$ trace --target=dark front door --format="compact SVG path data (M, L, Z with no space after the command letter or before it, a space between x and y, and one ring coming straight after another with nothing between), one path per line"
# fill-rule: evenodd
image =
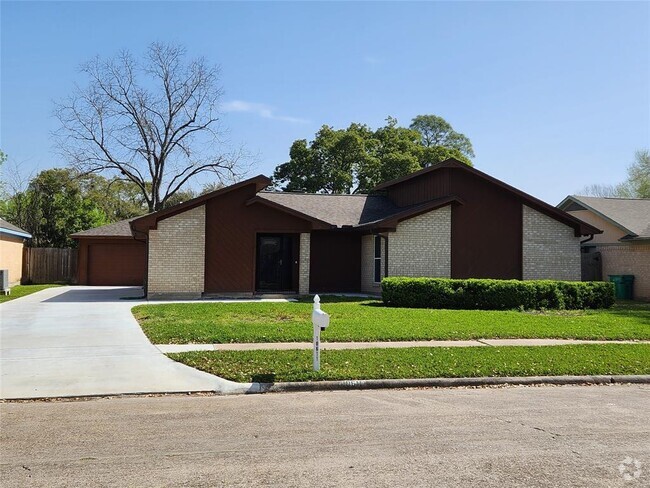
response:
M257 236L257 242L256 291L293 291L292 277L293 257L293 247L292 236L288 235L272 235L262 234Z

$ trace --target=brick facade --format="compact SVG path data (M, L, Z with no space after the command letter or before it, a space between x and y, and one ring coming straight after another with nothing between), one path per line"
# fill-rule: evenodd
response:
M546 279L579 281L581 277L580 237L576 237L572 228L525 205L523 206L522 275L523 280Z
M299 250L299 294L309 294L310 270L310 244L311 242L309 233L300 233Z
M203 205L160 221L156 230L149 231L148 278L148 294L149 298L164 297L182 297L193 298L200 297L204 290L205 250L205 206Z
M380 283L376 283L374 280L374 243L375 235L363 235L361 242L361 291L364 293L377 294L381 292ZM385 269L384 265L385 253L385 240L382 238L381 245L381 253L382 257L381 276L383 279Z
M395 232L386 234L388 238L388 276L433 277L451 277L451 207L447 206L412 218L399 223ZM361 264L361 290L365 293L380 293L381 289L380 284L374 282L374 235L367 235L362 237ZM385 276L386 241L382 238L381 245L381 278Z
M447 206L426 213L401 222L397 226L396 232L389 234L388 251L388 276L429 277L440 277L449 278L451 274L451 206Z
M634 299L650 300L650 244L632 242L624 243L608 245L600 245L596 247L596 250L601 252L603 267L603 280L609 280L609 275L635 275L634 288Z

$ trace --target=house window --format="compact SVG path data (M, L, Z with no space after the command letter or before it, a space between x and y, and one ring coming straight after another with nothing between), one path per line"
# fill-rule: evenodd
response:
M378 234L374 238L374 283L381 283L381 242L382 238Z

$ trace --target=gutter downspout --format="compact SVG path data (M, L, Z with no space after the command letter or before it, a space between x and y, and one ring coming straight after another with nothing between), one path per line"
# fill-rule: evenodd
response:
M594 239L594 234L590 234L588 238L584 240L580 241L580 243L581 245L590 241Z

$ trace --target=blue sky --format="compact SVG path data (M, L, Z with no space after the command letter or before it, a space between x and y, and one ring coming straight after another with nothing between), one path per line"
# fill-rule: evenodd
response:
M58 127L52 114L53 102L70 94L75 83L84 83L77 66L95 55L111 56L124 47L138 55L154 40L185 44L190 54L203 56L221 67L224 109L222 120L232 145L242 144L258 157L254 173L271 174L276 165L288 159L288 149L295 138L311 139L322 123L342 128L355 121L378 127L389 114L406 126L416 114L440 114L473 141L476 167L553 204L591 183L616 183L624 179L635 150L650 147L650 2L557 3L509 2L354 3L98 2L1 2L1 108L0 147L27 172L66 164L54 151L50 133Z

